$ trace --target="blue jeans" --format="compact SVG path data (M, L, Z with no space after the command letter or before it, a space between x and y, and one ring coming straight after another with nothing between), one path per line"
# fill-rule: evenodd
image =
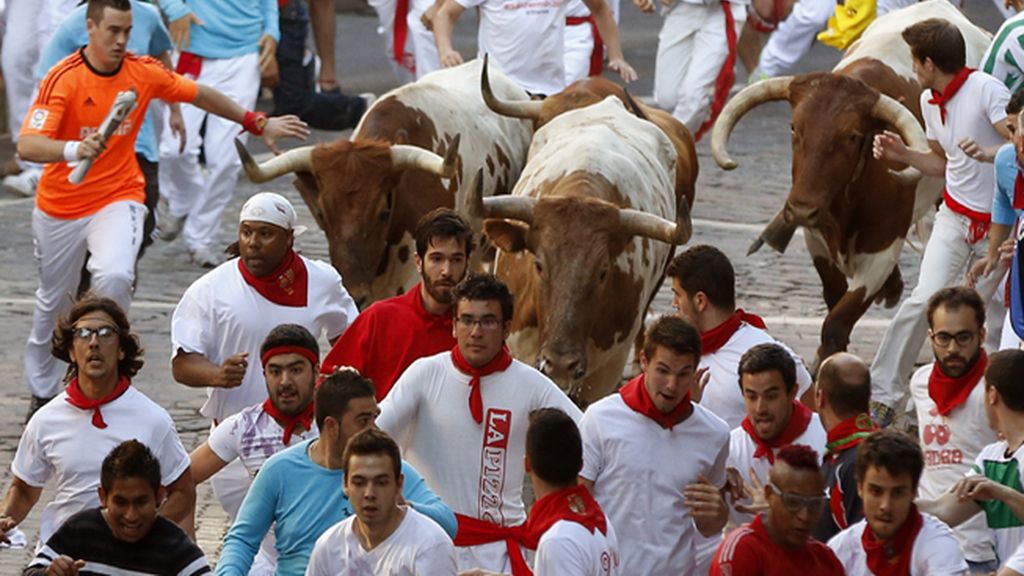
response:
M999 564L997 560L992 560L985 562L975 562L968 560L967 562L970 574L981 574L986 575L994 573L999 570Z
M309 15L303 0L291 0L279 10L280 38L276 52L280 75L280 82L274 90L274 115L295 114L314 128L337 131L355 127L366 110L366 100L361 97L346 95L339 91L315 92L314 60L304 63L307 36L309 31Z

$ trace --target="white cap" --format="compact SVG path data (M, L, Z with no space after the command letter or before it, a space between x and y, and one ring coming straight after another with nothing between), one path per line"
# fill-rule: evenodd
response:
M269 223L288 230L292 230L296 237L306 231L308 227L301 225L297 225L297 216L293 206L286 198L278 194L270 192L260 192L250 197L243 206L240 213L239 222L246 221L256 221Z

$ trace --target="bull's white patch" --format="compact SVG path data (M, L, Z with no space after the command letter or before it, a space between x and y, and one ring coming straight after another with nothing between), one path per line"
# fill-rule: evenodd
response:
M42 130L48 117L48 111L43 109L34 109L30 117L29 126L30 128L36 130Z

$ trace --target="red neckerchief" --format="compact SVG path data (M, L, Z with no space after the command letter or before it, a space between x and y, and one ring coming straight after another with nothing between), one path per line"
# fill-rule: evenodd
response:
M945 416L955 408L965 403L967 399L984 374L987 364L987 355L984 349L980 349L979 356L972 367L962 376L958 378L949 377L943 373L937 360L933 365L928 382L928 394L935 403L939 414Z
M268 398L262 405L262 407L266 413L277 421L284 429L282 441L286 447L290 444L291 438L297 426L301 423L306 431L311 430L311 425L315 412L315 403L311 402L301 413L294 415L287 415L280 412Z
M535 502L525 523L517 526L505 527L483 520L467 516L456 514L458 526L455 542L455 546L471 546L505 540L508 549L513 576L527 576L533 574L522 555L520 545L532 550L536 549L543 534L554 524L560 520L566 520L580 524L593 534L596 529L603 534L607 534L606 516L585 486L577 485L548 495Z
M774 464L774 455L773 450L790 444L802 435L806 430L812 418L812 412L795 399L792 403L792 410L789 421L780 435L773 440L764 440L757 436L755 429L749 417L745 417L741 424L755 444L754 458L766 457L770 464Z
M585 16L566 16L566 26L575 26L587 24L590 26L593 39L593 46L591 54L589 67L588 76L600 76L603 68L604 50L604 44L596 25L596 22L592 14Z
M735 63L737 52L737 35L730 2L726 0L721 0L720 4L724 13L727 50L726 58L716 78L709 117L699 128L694 137L694 142L699 141L704 134L712 127L728 98L729 92L735 82Z
M946 123L946 112L945 105L953 98L975 69L964 67L957 72L941 94L933 89L931 91L932 97L928 101L929 104L933 104L938 106L940 113L940 118L943 125Z
M875 576L907 576L910 572L910 565L913 545L923 525L923 517L913 504L911 511L900 530L892 539L886 540L878 539L868 524L860 538L867 557L867 566Z
M483 422L483 408L480 388L481 378L496 372L505 371L511 364L513 359L507 347L503 346L501 350L490 362L479 368L472 367L465 359L457 344L452 350L451 354L453 363L458 370L471 376L470 385L469 406L471 415L478 424Z
M99 408L103 405L109 403L121 396L130 386L131 380L125 376L121 376L111 393L99 399L94 400L86 397L79 386L78 378L76 375L69 383L65 391L67 395L66 401L73 406L80 409L93 411L92 420L92 425L97 428L102 429L108 428L103 418Z
M967 207L960 203L948 193L948 189L943 189L943 200L947 207L952 211L969 219L970 223L965 239L970 244L975 244L987 235L989 231L991 223L991 214L987 213L978 212Z
M826 458L834 458L838 453L857 446L868 436L877 429L868 413L861 413L854 417L846 419L827 432Z
M399 66L407 70L411 73L415 73L415 62L411 54L406 54L405 50L405 46L408 34L408 27L407 18L409 7L409 0L397 0L395 8L395 12L393 36L393 52L392 57Z
M737 309L731 316L718 326L707 331L701 333L701 354L705 355L714 353L727 343L744 321L749 324L761 329L766 329L766 325L761 317L756 315L747 313L741 309Z
M633 410L649 418L665 429L672 430L673 426L679 423L681 418L690 411L691 394L689 390L680 403L668 414L663 413L653 404L645 385L645 374L641 374L620 388L619 392L625 404Z
M238 267L245 282L265 298L278 305L290 307L305 307L307 303L308 272L302 258L293 250L289 250L283 261L277 269L268 274L261 277L254 276L245 266L242 259L238 258Z
M181 52L175 70L176 73L183 76L187 76L196 81L201 73L203 57L189 52Z
M1012 204L1013 209L1018 210L1024 210L1024 173L1021 172L1024 170L1018 163L1017 167L1017 171L1014 188L1014 194Z

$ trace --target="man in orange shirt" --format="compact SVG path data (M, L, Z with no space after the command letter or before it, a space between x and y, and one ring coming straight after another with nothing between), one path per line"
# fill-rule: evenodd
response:
M17 146L20 158L47 164L38 186L33 221L34 245L40 276L32 329L28 339L24 363L27 383L33 397L30 413L56 394L65 368L50 353L50 338L57 318L68 310L79 285L81 269L87 249L92 254L88 264L94 290L117 301L126 311L130 305L136 256L141 242L144 217L144 179L134 155L134 144L146 107L153 97L172 102L189 102L214 114L239 122L248 131L263 137L272 150L278 137L304 137L309 133L304 123L292 115L276 118L244 110L223 94L174 74L155 59L128 54L125 48L133 22L129 0L89 0L86 26L90 41L84 48L60 62L42 80L36 100L25 119ZM134 90L138 100L114 134L105 142L98 130L119 92ZM93 165L80 185L70 184L71 163L92 159Z

